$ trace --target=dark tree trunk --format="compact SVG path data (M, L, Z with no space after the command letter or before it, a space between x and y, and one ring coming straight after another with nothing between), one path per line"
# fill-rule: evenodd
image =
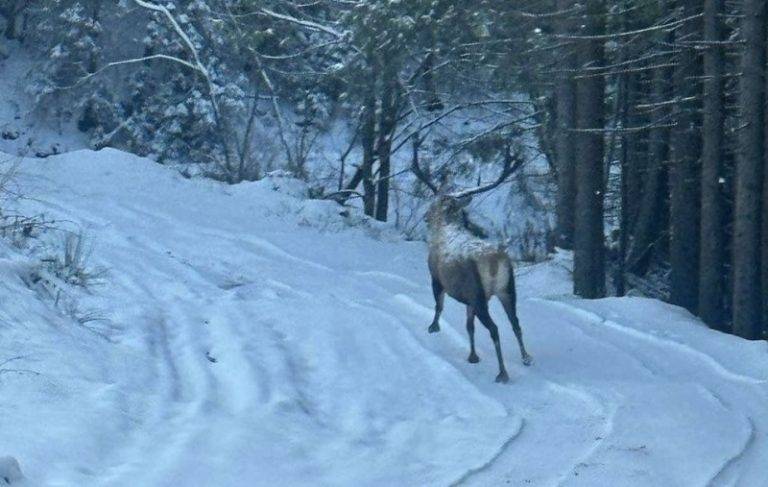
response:
M723 330L726 319L724 312L725 241L724 218L723 169L724 111L724 78L725 58L723 46L717 43L723 41L723 29L720 17L724 11L724 0L705 0L704 39L710 43L704 53L704 86L701 212L701 243L699 269L700 282L699 286L699 315L708 325Z
M733 254L734 270L733 303L733 329L737 335L750 339L758 339L761 334L762 306L760 262L761 200L764 157L764 119L765 83L764 76L766 57L766 0L743 0L742 35L745 45L741 63L740 94L741 127L739 143L739 158L737 166L735 228Z
M430 49L425 58L423 75L424 87L427 97L427 102L426 109L429 111L438 111L444 108L443 104L438 93L434 77L434 73L436 54L436 43L434 33L430 28L429 33L429 45Z
M579 135L578 140L579 147L576 172L577 180L574 269L574 293L585 298L597 298L605 296L605 279L603 209L604 190L603 185L604 140L602 131L604 127L604 79L600 76L582 77L577 82L577 115ZM604 0L588 0L583 32L584 36L594 36L604 34L605 15ZM602 40L589 39L579 41L578 47L580 67L602 66L604 60L604 45Z
M627 232L631 237L636 226L641 204L643 197L643 185L644 175L648 172L649 135L650 131L633 131L622 134L622 144L626 144L626 151L627 171L626 176L627 198ZM647 114L636 110L636 106L648 102L651 95L648 91L652 85L652 76L644 76L637 74L627 74L627 95L624 102L627 106L623 110L627 127L641 127L649 125L652 121Z
M623 130L617 134L620 150L618 155L621 176L618 254L614 259L614 291L617 296L623 296L626 292L626 284L627 260L632 233L635 228L642 196L642 177L647 164L647 131ZM617 107L616 111L617 127L623 129L646 126L648 122L648 116L634 108L647 101L647 83L644 83L643 73L623 72L617 75ZM623 63L641 56L636 47L630 46L623 47L616 61ZM630 31L640 27L631 17L624 17L620 23L622 31Z
M379 164L377 187L377 198L375 216L376 219L383 222L387 222L388 211L389 193L391 165L390 161L391 141L388 133L382 131L379 135L377 149Z
M619 240L619 251L616 260L615 274L613 280L616 296L624 296L626 292L626 284L625 280L626 268L625 266L627 253L629 226L629 151L627 145L627 138L623 136L619 157L621 170L620 207ZM626 105L626 99L621 103ZM624 121L626 121L626 117L623 117Z
M576 59L573 45L567 44L563 50L562 61L562 68L563 74L558 77L556 88L556 97L557 103L556 112L557 126L555 154L555 159L557 171L556 227L556 245L565 249L572 249L574 236L576 199L576 164L575 135L572 130L576 127L576 84L573 78L573 72L576 67ZM558 30L561 35L572 34L573 22L570 18L563 18L558 24ZM573 0L558 0L557 8L560 12L573 7Z
M761 260L762 264L761 268L762 310L762 338L768 339L768 151L766 151L763 172L764 181L763 186L762 221L762 241ZM767 123L765 129L768 138L768 125ZM765 116L768 118L768 111Z
M695 99L698 95L699 58L690 43L700 39L699 18L686 21L680 28L676 40L678 58L674 74L675 96L679 100L675 105L675 119L677 126L673 129L671 179L670 183L671 223L670 254L671 274L671 299L672 303L682 306L695 313L697 309L698 290L700 175L699 159L701 140L696 112L697 107ZM681 18L690 18L700 11L700 0L682 0Z
M372 67L371 78L368 82L369 85L365 95L363 118L361 129L361 142L363 150L363 161L361 169L363 188L363 199L364 213L369 216L374 216L375 209L376 189L373 180L373 169L375 158L376 128L376 69Z
M640 133L630 134L623 132L620 137L620 149L618 157L621 175L618 255L615 259L615 266L613 280L615 293L618 297L625 295L626 291L625 273L629 240L629 232L633 225L634 209L638 203L640 163L638 141ZM617 108L616 118L618 117L620 128L626 128L629 124L637 122L636 118L630 116L630 106L636 101L633 95L638 92L637 77L631 74L623 74L618 77Z
M6 25L4 33L5 38L9 40L13 40L17 38L17 13L13 10L11 10L7 13L9 14L6 18Z
M666 209L666 175L669 152L669 128L663 127L658 127L650 130L648 148L648 156L642 184L641 198L636 222L634 226L633 239L628 258L628 271L640 275L645 275L653 255L659 251L660 235L665 226L663 215ZM655 69L654 75L651 102L656 103L661 103L669 99L668 81L671 77L669 68ZM668 107L661 107L658 112L656 119L665 120L669 115Z
M397 73L392 66L386 66L384 76L381 104L377 150L379 162L378 185L377 191L378 195L375 218L380 221L387 221L391 165L390 161L391 157L392 139L396 126L400 101Z
M9 0L6 4L4 9L0 13L6 18L6 24L4 34L5 38L11 40L17 40L22 37L21 26L21 20L24 10L28 4L28 0Z
M762 191L763 203L762 201L761 258L761 273L762 307L762 338L768 339L768 151L764 148L763 185ZM764 116L764 141L768 136L768 104ZM766 83L765 87L764 96L768 102L768 66L764 74ZM768 5L765 14L768 17ZM768 19L764 20L768 24Z
M102 0L96 0L92 2L91 9L91 19L94 24L100 23L101 16ZM88 61L88 68L87 66L88 73L92 74L96 72L99 67L100 61L95 51L92 49L91 55ZM98 39L98 33L94 33L94 34Z
M78 121L78 129L83 132L87 132L101 125L102 125L95 103L94 99L89 99L86 104ZM96 50L91 50L87 63L86 69L89 74L93 74L97 72L100 62L98 54ZM102 4L101 0L95 0L90 7L91 22L95 25L99 23ZM230 184L235 183L232 179L234 174L227 165L227 176ZM95 30L92 35L98 43L99 32Z

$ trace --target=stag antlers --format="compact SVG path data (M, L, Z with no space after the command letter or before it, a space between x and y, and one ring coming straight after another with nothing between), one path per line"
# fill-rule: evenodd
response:
M497 187L502 184L526 162L520 154L512 150L511 144L507 143L504 149L504 162L502 170L499 176L495 181L482 185L446 194L448 196L458 199L489 191ZM441 189L433 182L427 173L423 170L419 164L418 152L419 144L414 142L411 169L415 176L420 180L436 195L441 193Z

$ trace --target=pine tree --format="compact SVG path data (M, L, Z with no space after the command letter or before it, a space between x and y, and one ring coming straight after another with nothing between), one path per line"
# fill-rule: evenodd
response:
M677 59L673 78L675 97L679 100L674 106L674 117L676 122L672 137L672 157L670 181L671 226L670 230L671 302L696 313L698 303L699 247L700 162L701 144L700 124L698 115L700 87L697 81L700 77L700 60L692 44L701 39L700 21L696 16L700 9L700 2L696 0L682 0L678 11L682 26L678 29L675 44Z
M745 338L758 339L762 332L762 300L760 276L760 233L763 168L765 161L764 125L766 42L766 3L761 0L744 0L742 7L742 34L745 45L741 60L740 98L739 107L743 125L739 140L739 157L737 170L735 222L733 257L734 262L733 319L733 329L736 334Z
M103 47L100 42L103 30L100 20L103 8L101 0L75 1L70 5L44 5L36 7L33 12L36 18L44 18L35 36L38 47L45 50L47 59L39 69L29 90L36 98L38 106L52 105L61 121L74 120L79 130L91 133L93 140L97 140L106 132L118 125L118 109L112 94L104 79L94 76L103 64Z
M602 76L585 76L577 81L577 110L579 137L578 145L580 149L578 153L576 176L577 182L574 269L574 293L585 298L597 298L605 296L605 282L603 200L605 192L603 177L604 142L602 130L604 126L604 80ZM582 40L578 41L579 61L580 68L598 67L604 64L604 41L599 37L605 33L605 3L601 0L587 0Z
M562 72L556 81L557 121L556 149L557 185L558 190L556 203L557 221L556 235L557 245L565 249L573 249L576 200L576 151L574 130L576 126L576 84L572 77L576 67L576 59L573 43L565 43L562 54ZM557 25L558 33L564 36L572 33L574 22L570 15L563 15ZM574 2L570 0L557 0L557 11L566 12L574 7Z
M724 39L721 15L725 12L723 0L705 0L705 41L709 43L704 54L704 85L702 175L701 208L701 237L699 305L699 314L706 323L722 329L724 324L725 264L724 201L723 183L724 173L723 168L725 115L724 90L725 52L721 43Z

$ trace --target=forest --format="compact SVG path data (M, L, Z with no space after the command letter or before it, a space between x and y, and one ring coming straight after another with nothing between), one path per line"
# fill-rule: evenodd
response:
M394 192L424 194L392 160L427 151L436 172L462 173L471 178L481 163L487 172L501 164L505 144L535 144L546 160L550 194L545 198L555 211L548 244L575 251L574 292L588 299L637 291L685 307L714 328L752 339L764 337L768 321L768 257L765 179L766 14L764 2L686 1L420 1L398 2L184 1L171 3L80 1L44 2L5 0L1 6L6 40L17 39L40 54L28 87L39 109L57 119L74 121L93 147L117 147L164 162L202 162L208 175L232 183L260 178L268 170L281 166L312 182L318 197L361 200L365 213L386 222ZM344 136L345 152L335 160L309 168L317 136L333 120L345 120L351 128ZM431 128L450 117L467 113L485 120L458 134L438 134Z

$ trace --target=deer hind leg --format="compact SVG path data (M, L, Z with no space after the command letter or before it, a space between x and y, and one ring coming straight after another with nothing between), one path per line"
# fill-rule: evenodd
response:
M533 359L526 351L523 339L522 332L516 312L516 302L514 290L512 290L505 294L501 294L499 298L511 323L514 332L519 346L523 364L529 366L533 363Z
M481 322L488 330L494 343L499 366L499 373L496 378L496 382L504 383L508 382L509 378L504 365L501 349L498 328L492 319L488 311L488 304L484 298L479 300L474 307L474 311Z
M445 293L443 286L437 279L433 278L432 281L432 288L435 301L435 314L432 322L428 329L429 334L430 333L440 332L439 319L443 309Z
M469 338L470 344L470 354L468 358L468 362L473 363L478 363L480 359L476 353L475 346L474 332L475 330L474 320L475 316L475 312L472 306L467 306L466 310L467 314L466 326Z

